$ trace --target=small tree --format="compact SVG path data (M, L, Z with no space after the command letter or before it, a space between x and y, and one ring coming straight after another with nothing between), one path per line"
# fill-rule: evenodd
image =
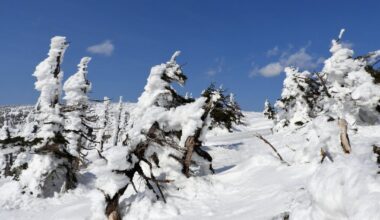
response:
M283 84L284 85L281 96L281 99L276 102L275 106L278 110L276 127L279 128L289 126L301 126L310 121L310 117L314 106L310 101L313 97L312 89L309 82L313 79L308 71L301 72L294 68L290 68L285 68L286 77Z
M241 111L239 104L235 100L234 94L227 95L225 90L221 87L217 89L213 83L207 88L207 89L203 91L202 96L206 98L208 103L211 105L209 110L210 116L209 115L210 120L209 127L210 131L212 128L219 127L226 128L231 133L234 123L236 125L243 124L242 120L244 116Z
M104 97L103 102L103 109L102 113L99 117L100 124L100 128L97 133L97 141L99 144L99 149L98 149L100 152L103 151L104 147L104 145L111 136L107 133L108 128L110 124L109 114L110 112L110 100L108 97Z
M266 99L265 103L264 104L264 108L263 112L264 116L268 119L273 120L275 119L275 111L270 102Z
M114 126L112 138L113 138L112 143L115 147L117 145L119 138L120 131L122 126L122 121L123 103L123 98L121 95L119 98L119 101L115 114Z

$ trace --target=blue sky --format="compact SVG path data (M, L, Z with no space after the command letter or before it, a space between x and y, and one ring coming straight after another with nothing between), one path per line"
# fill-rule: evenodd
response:
M341 28L347 28L343 39L354 48L357 55L380 48L380 36L379 1L261 1L185 0L117 1L69 0L62 1L48 0L25 1L13 0L0 0L0 105L9 104L35 104L38 94L34 89L34 78L32 74L37 64L46 57L51 36L65 35L71 43L65 55L63 70L66 78L76 72L76 66L82 56L89 56L93 58L89 67L89 77L93 84L92 98L97 99L107 96L116 100L120 94L128 101L136 101L143 89L151 66L165 62L175 50L182 50L182 55L178 58L179 63L186 63L184 70L189 78L186 87L177 89L182 93L191 92L196 96L211 82L221 84L235 94L244 110L261 110L266 97L273 102L280 96L284 74L278 69L288 65L296 65L313 70L317 70L323 59L329 56L328 50L332 38L337 37Z

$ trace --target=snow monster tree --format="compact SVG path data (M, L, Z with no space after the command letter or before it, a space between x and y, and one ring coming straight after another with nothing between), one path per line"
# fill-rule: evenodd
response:
M70 154L80 159L83 164L84 160L84 156L83 149L89 149L88 146L95 144L95 136L93 133L93 129L96 117L89 113L89 105L88 94L91 89L91 84L87 78L88 70L87 71L88 65L91 59L90 57L83 57L78 65L78 71L67 79L63 87L65 93L64 100L66 100L66 106L62 109L65 119L64 137L68 141L67 150Z
M228 99L219 91L212 87L206 90L200 98L194 99L186 98L179 95L171 85L176 82L183 86L187 79L176 59L181 52L177 51L168 62L153 67L148 78L144 91L138 100L136 107L132 110L128 123L126 138L123 142L125 146L113 147L103 153L108 159L108 174L102 175L104 179L99 179L97 185L104 192L106 199L106 214L109 219L121 219L119 208L119 199L129 186L133 187L138 195L147 196L153 200L159 200L166 202L164 188L176 187L172 181L181 182L192 176L213 173L212 156L201 147L205 134L210 127L219 126L230 129L233 124L224 120L223 116L239 119L243 116L235 116L228 105ZM121 158L125 158L124 165L120 165ZM141 178L144 182L136 182L137 177Z
M341 30L338 40L332 40L332 45L330 49L332 56L325 61L321 72L313 73L306 71L302 72L295 68L285 68L286 77L284 81L284 85L280 100L277 101L275 105L278 111L278 115L276 129L278 130L284 127L299 127L310 121L320 115L326 115L330 117L330 120L339 119L345 119L351 127L357 124L372 124L379 123L380 109L380 95L379 72L374 66L380 61L380 51L371 52L363 56L354 57L354 51L340 41L345 30Z
M41 92L37 103L35 116L37 121L36 135L41 141L31 147L32 154L29 155L30 159L27 164L27 169L23 171L19 178L26 191L37 196L47 197L53 196L55 192L61 192L75 187L77 181L76 172L78 161L78 157L70 153L67 148L67 142L63 135L64 127L64 118L61 109L60 101L63 72L61 70L61 64L68 44L65 37L56 36L52 38L48 57L37 66L33 75L38 79L35 85L36 89Z

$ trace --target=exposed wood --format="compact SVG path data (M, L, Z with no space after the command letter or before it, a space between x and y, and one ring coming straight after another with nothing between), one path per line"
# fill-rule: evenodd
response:
M373 147L373 151L375 155L376 153L377 157L377 163L380 164L380 147L374 144Z
M128 183L127 185L120 189L118 191L112 198L108 195L105 195L107 206L106 204L106 208L105 213L108 219L109 220L122 220L119 209L119 199L124 193L128 186Z
M342 147L344 152L348 154L349 153L351 152L351 147L349 138L347 132L347 126L348 124L346 120L340 118L339 120L338 118L338 123L340 130L340 137L341 145Z
M325 158L327 157L331 162L334 162L332 157L330 153L326 150L325 151L322 147L321 150L321 154L322 158L320 162L321 163L323 163Z
M188 137L185 143L186 152L184 157L183 166L183 173L187 176L185 177L190 177L190 170L191 160L194 148L196 143L195 138L194 136L189 136L191 137Z
M289 166L291 165L286 161L283 158L279 153L275 147L267 140L261 135L257 133L256 132L255 137L256 137L260 139L264 142L269 146L271 147L271 148L277 155L281 161Z

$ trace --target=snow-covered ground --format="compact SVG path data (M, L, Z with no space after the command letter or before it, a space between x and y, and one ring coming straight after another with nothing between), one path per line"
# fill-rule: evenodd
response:
M334 157L334 163L327 159L321 165L316 146L306 129L272 134L272 121L264 119L261 113L245 112L247 125L238 127L235 132L211 131L204 146L212 156L216 175L193 177L174 184L179 188L168 187L166 191L167 203L160 201L152 203L149 198L134 197L132 204L120 201L125 219L259 219L284 219L288 212L291 219L380 219L380 180L377 176L376 158L372 151L372 144L380 144L380 126L358 127L358 131L349 133L354 153L349 155L339 154L331 150ZM95 177L90 167L82 172L79 187L67 193L50 198L35 198L29 195L20 195L20 189L17 182L0 179L0 219L55 219L104 219L104 196L95 186ZM254 135L259 133L275 146L284 159L291 165L283 164L269 146ZM308 160L308 155L318 155L312 160ZM310 149L316 151L309 154Z

